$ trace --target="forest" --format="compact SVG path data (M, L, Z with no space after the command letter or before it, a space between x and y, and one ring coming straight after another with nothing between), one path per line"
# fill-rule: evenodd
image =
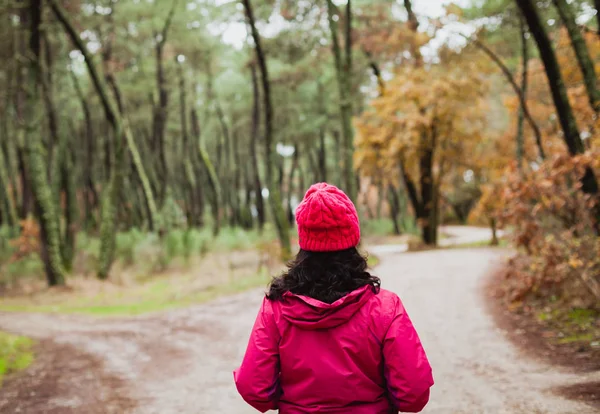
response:
M516 253L508 265L505 294L512 304L533 297L597 312L600 301L599 89L600 41L600 3L583 0L467 0L459 2L395 0L3 0L0 13L0 283L6 295L32 280L51 286L63 286L82 277L112 281L126 266L143 263L142 274L168 271L173 260L201 256L220 245L257 247L279 264L294 253L294 209L311 183L327 181L344 190L357 205L366 234L406 235L417 250L435 248L443 237L440 227L449 224L484 226L493 230L492 244L510 244Z
M0 412L38 413L51 406L49 394L61 401L80 401L86 412L162 412L244 412L236 393L205 376L228 373L258 307L258 290L298 252L295 209L312 183L327 182L341 188L356 204L363 232L360 247L386 288L399 292L416 320L436 376L431 412L500 412L497 402L524 401L520 412L588 412L546 392L551 385L484 320L490 312L504 332L518 332L516 344L528 343L551 361L597 375L570 393L600 406L600 254L600 0L119 0L0 0ZM205 394L176 382L187 373ZM185 405L158 408L162 400ZM103 395L107 401L89 402L90 395ZM138 375L134 385L122 371ZM481 391L471 399L473 380Z

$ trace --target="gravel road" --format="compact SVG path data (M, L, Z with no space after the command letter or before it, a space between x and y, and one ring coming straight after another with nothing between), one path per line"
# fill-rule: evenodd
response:
M40 351L43 355L27 374L9 380L0 390L0 413L86 413L187 414L254 413L238 396L233 385L231 371L240 362L261 298L261 290L255 290L207 304L169 312L126 319L94 319L87 317L0 313L0 329L29 335L40 339ZM507 253L500 250L476 249L454 249L415 253L385 253L375 273L382 278L384 287L400 295L420 335L433 366L436 383L426 413L470 414L481 413L531 413L592 414L593 408L557 397L550 392L551 388L600 378L600 373L576 375L525 358L513 347L486 312L481 285L491 268L502 260Z

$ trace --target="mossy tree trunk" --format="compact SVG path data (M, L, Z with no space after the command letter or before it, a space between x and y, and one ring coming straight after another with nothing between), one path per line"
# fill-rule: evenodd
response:
M262 193L262 184L260 174L258 156L258 149L260 122L260 95L255 63L250 65L252 80L253 99L252 112L251 141L250 142L250 155L252 166L253 185L259 230L262 231L266 220L264 201Z
M338 86L342 139L343 143L341 147L343 159L343 179L344 189L348 196L354 201L356 201L357 193L356 177L353 166L354 140L354 136L352 124L352 80L351 76L352 72L352 21L351 0L347 0L345 22L345 55L342 51L338 36L338 25L336 19L336 7L332 0L327 0L329 30L332 38L332 49L334 57L336 78Z
M525 22L522 16L520 16L521 53L522 57L521 86L521 94L525 102L527 98L528 74L528 63L529 59L528 44ZM517 124L516 147L516 156L519 170L523 171L524 145L524 122L525 118L523 105L519 105Z
M29 42L29 52L27 70L27 81L25 107L25 124L26 132L25 136L26 166L32 187L35 204L35 210L40 224L41 248L41 255L44 265L48 284L52 286L65 284L65 271L62 260L57 210L52 195L51 187L47 180L48 165L46 159L46 154L41 137L40 126L40 114L43 113L39 88L41 83L40 59L41 39L40 30L42 14L42 7L41 0L29 0L29 23L30 27Z

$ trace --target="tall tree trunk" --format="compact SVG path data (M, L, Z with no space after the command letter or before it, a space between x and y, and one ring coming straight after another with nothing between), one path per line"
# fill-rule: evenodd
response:
M289 225L293 227L294 219L294 211L292 207L292 196L294 192L294 178L299 165L299 146L296 144L294 147L294 152L292 160L292 164L290 170L288 178L287 205L287 211Z
M13 193L9 190L10 184L9 171L6 157L3 149L0 148L0 190L3 192L5 209L3 218L8 224L13 231L17 230L19 225L19 221L15 202L13 198ZM6 140L9 137L5 137Z
M248 20L250 25L261 76L265 114L265 141L266 157L265 157L267 173L267 186L269 190L269 201L274 217L277 230L281 245L282 256L286 259L291 255L291 247L288 226L281 200L281 194L278 187L275 182L273 168L276 164L275 159L275 150L273 140L273 110L269 76L265 56L262 47L260 36L256 28L254 16L250 0L242 0Z
M86 230L90 230L94 225L95 221L93 211L98 202L98 195L95 187L93 175L95 146L94 145L94 138L91 114L88 102L86 100L77 77L73 71L69 71L71 75L76 92L81 104L84 115L85 127L85 162L83 168L83 178L85 187L84 194L85 216L84 222Z
M555 54L548 36L536 8L531 0L517 0L518 5L529 26L530 30L536 41L545 69L554 103L563 132L563 138L571 155L582 154L585 150L569 100L566 89ZM587 168L585 174L581 180L583 191L597 198L598 190L598 183L592 168ZM600 234L600 202L596 202L594 214L596 221L596 232Z
M62 245L62 255L64 267L67 271L71 271L73 266L73 262L75 255L75 250L77 227L78 212L77 195L76 172L74 171L75 161L75 155L72 142L67 152L62 154L62 159L60 172L61 186L65 196L65 230Z
M154 106L153 127L153 141L157 143L159 150L159 159L161 168L160 189L158 201L161 208L164 204L166 197L167 189L170 178L168 165L166 157L167 147L165 132L168 115L168 106L169 96L166 79L164 71L163 58L164 47L166 43L168 34L179 0L174 0L172 4L162 29L160 33L155 33L156 43L155 47L156 69L156 77L158 97L158 103Z
M327 182L327 171L325 137L325 125L321 125L319 129L319 142L318 155L319 177L319 181L323 182ZM320 108L319 109L322 114L326 114L324 87L322 83L319 80L318 85L318 100Z
M32 179L31 181L26 166L26 147L20 142L18 142L17 154L20 186L21 190L21 202L19 215L21 219L25 219L33 212L34 200L32 185ZM17 141L23 141L20 136ZM21 136L21 130L18 135Z
M421 193L421 210L422 214L420 218L421 224L423 242L428 245L435 245L437 229L434 221L435 207L434 199L433 160L434 151L432 146L425 144L421 150L422 154L419 159L419 172L420 170L419 182Z
M336 76L338 86L340 105L339 103L343 145L342 149L343 161L343 177L344 189L349 197L356 202L357 192L357 188L353 163L353 149L354 143L352 123L352 99L351 95L352 89L352 81L351 77L352 71L352 37L351 33L352 29L351 24L352 20L351 5L351 1L348 0L346 10L347 10L345 31L346 37L345 49L346 55L344 59L338 37L338 26L335 18L336 14L336 7L332 0L327 0L329 29L331 34Z
M208 154L204 147L202 142L199 121L196 111L192 112L192 129L196 143L200 164L207 175L209 184L212 192L211 203L211 207L213 218L213 233L215 236L219 233L221 224L220 214L221 198L221 188L217 174Z
M600 0L594 0L594 4L596 11L597 29L598 34L600 37Z
M255 64L250 65L253 91L253 101L251 134L250 151L250 155L252 164L253 184L254 189L258 223L260 232L264 227L266 217L264 203L264 199L262 195L262 185L260 175L258 157L258 148L260 120L260 96Z
M597 88L597 79L593 63L587 46L585 40L582 35L571 6L564 0L552 0L556 7L569 35L579 66L581 70L589 101L592 108L596 113L600 112L600 92Z
M527 98L528 72L528 64L529 58L528 47L528 43L526 35L526 24L523 17L520 16L521 51L522 57L521 88L521 94L525 103ZM519 107L517 123L516 150L516 154L519 170L523 171L524 145L524 108L522 104Z
M41 111L40 104L39 86L41 81L40 65L40 49L41 39L40 30L42 14L41 0L29 0L29 16L30 30L29 47L31 60L27 68L28 76L25 111L26 133L27 169L30 175L37 216L40 224L41 248L41 254L45 268L47 281L50 286L65 284L65 270L62 262L59 229L56 209L49 184L46 179L48 168L44 154L44 150L39 129L36 125L38 115Z
M195 209L196 214L195 217L194 224L199 227L203 226L204 222L204 193L202 180L203 172L199 166L198 154L194 149L194 144L193 142L190 149L192 164L192 173L197 172L196 176L198 177L194 188L196 204ZM199 121L196 109L193 104L190 113L190 117L192 132L192 137L195 139L194 142L199 142L201 133L200 128ZM194 86L194 92L196 89Z
M42 89L42 94L48 122L48 130L49 134L46 146L49 179L51 183L60 182L60 160L55 160L55 148L60 139L59 135L57 118L53 94L52 71L52 64L53 60L51 46L47 34L42 34L45 60L40 69L40 81Z
M184 176L186 187L185 195L187 196L186 201L187 209L186 209L188 225L192 226L197 222L196 213L197 215L198 204L196 188L197 186L194 174L193 161L193 156L194 152L190 151L189 138L187 120L187 104L186 90L183 63L179 61L178 65L179 71L180 122L182 141L182 154L180 155L184 161Z

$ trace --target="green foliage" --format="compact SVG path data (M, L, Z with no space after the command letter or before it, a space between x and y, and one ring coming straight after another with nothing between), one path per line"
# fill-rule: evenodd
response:
M30 339L25 337L12 335L7 333L0 332L0 386L4 377L5 376L26 369L33 361L34 357L32 349L33 343Z

